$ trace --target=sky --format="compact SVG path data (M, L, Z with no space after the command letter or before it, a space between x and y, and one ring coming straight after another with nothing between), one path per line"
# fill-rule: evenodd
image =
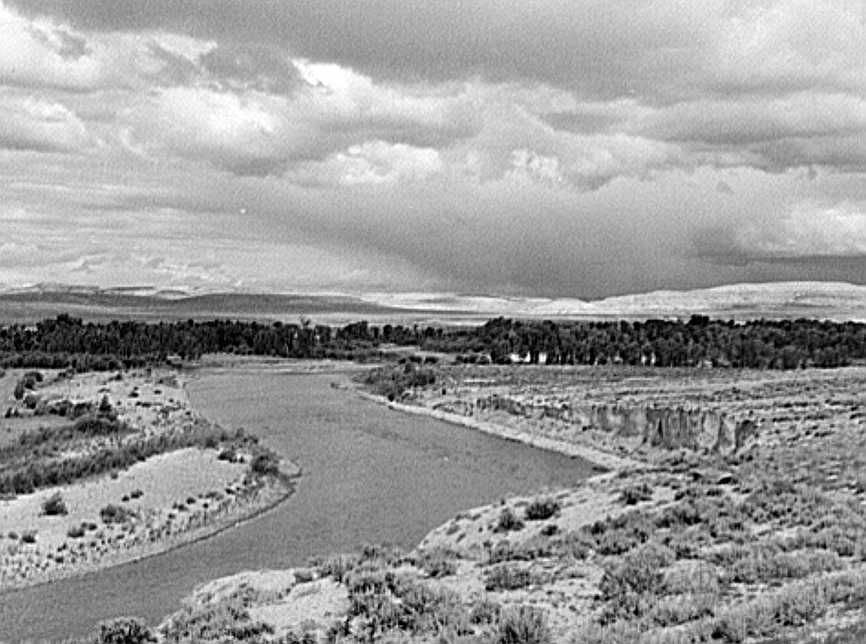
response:
M866 3L862 0L498 0L0 0L0 285L18 286L40 282L282 292L435 292L589 298L662 289L686 289L740 282L795 280L866 281Z

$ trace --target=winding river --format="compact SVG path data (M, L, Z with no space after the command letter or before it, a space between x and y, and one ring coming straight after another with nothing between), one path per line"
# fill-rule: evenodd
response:
M188 387L193 403L204 415L227 426L247 428L282 455L301 465L303 473L293 497L265 514L212 537L157 556L86 575L0 595L0 641L59 639L86 636L101 619L134 614L155 623L179 606L179 600L203 581L249 569L301 566L312 556L354 549L366 543L390 542L410 548L430 530L460 511L510 495L575 484L591 473L591 464L431 419L396 412L329 385L348 376L344 373L306 375L237 369L205 371Z

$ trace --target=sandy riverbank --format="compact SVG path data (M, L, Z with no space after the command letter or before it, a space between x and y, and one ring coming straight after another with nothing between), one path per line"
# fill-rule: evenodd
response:
M390 401L384 397L357 390L357 395L363 398L386 406L391 409L409 414L424 416L483 432L492 435L573 457L583 458L605 469L616 470L627 468L637 468L645 466L641 462L605 452L587 445L578 444L541 435L528 430L522 430L488 421L418 405Z
M0 499L0 592L90 572L165 552L178 546L210 536L268 510L289 496L300 470L287 459L279 463L279 476L258 475L250 468L253 457L249 441L234 447L222 445L215 439L199 445L182 447L139 460L128 467ZM69 421L43 411L59 404L99 406L104 399L111 407L111 415L126 426L122 436L78 437L37 444L40 463L62 462L132 445L141 440L172 440L186 432L211 432L218 437L220 430L201 417L191 405L185 387L188 378L170 369L132 371L121 374L90 373L59 377L54 373L45 371L42 384L31 392L38 400L42 415L10 396L5 401L19 415L3 420L9 449L41 427L62 428ZM45 513L46 502L53 497L62 499L63 512ZM8 458L21 458L21 448Z

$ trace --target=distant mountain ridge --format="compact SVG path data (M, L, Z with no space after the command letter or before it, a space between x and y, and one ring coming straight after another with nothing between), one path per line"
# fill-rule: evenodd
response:
M139 285L103 288L95 286L48 283L0 290L0 321L30 321L64 312L90 319L132 318L165 319L232 317L245 319L296 320L301 316L332 323L368 318L375 320L477 321L496 316L605 319L612 318L686 317L696 314L744 319L763 317L774 318L816 317L838 320L866 320L866 286L840 282L777 282L734 284L695 290L666 290L597 299L512 297L465 295L450 293L382 293L352 294L209 292L200 290L168 289Z
M762 313L768 317L816 317L855 314L861 319L866 319L866 286L840 282L772 282L734 284L694 290L662 290L645 293L617 296L596 300L584 300L573 298L532 298L413 293L395 294L374 294L362 297L368 301L395 307L425 310L452 310L501 315L604 317L688 316L694 313L712 315L741 313L750 317L760 317Z

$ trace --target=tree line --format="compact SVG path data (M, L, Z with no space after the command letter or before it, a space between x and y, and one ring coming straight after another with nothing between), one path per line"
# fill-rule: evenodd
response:
M516 358L531 363L596 365L606 364L651 365L665 367L705 366L766 369L790 369L810 366L821 367L838 367L866 357L866 325L853 322L842 323L809 319L736 322L694 315L688 321L671 320L575 322L526 321L497 318L476 329L456 331L425 340L424 345L429 349L468 351L487 354L494 363L508 362Z
M696 366L789 369L809 366L838 367L866 357L866 324L812 320L760 320L737 322L693 315L689 320L606 321L568 321L493 319L480 326L427 327L385 324L375 326L363 320L343 326L315 325L303 319L299 324L222 320L149 323L134 321L86 323L67 314L32 325L0 326L0 365L7 367L70 368L81 370L107 370L164 363L174 356L193 360L206 353L232 353L245 355L362 360L390 358L390 345L413 346L423 350L458 354L464 361L520 362L556 364L621 364L669 367Z

